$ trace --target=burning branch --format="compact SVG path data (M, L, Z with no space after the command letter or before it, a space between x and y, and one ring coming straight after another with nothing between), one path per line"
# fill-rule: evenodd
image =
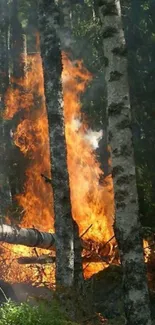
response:
M17 260L19 264L40 264L55 263L55 256L50 256L47 254L39 256L38 257L36 256L27 256L18 258Z
M89 230L93 225L91 224L80 236L81 239Z
M46 175L42 174L41 173L41 177L46 181L44 182L52 184L52 180L47 177Z
M47 264L51 264L55 263L56 258L55 256L51 256L47 254L45 254L38 257L34 256L25 256L17 258L18 263L21 264L43 264L41 265ZM102 261L103 263L110 264L110 257L102 257L97 254L89 254L91 255L86 255L82 257L82 261L83 263L90 262L88 263L95 262L100 262Z

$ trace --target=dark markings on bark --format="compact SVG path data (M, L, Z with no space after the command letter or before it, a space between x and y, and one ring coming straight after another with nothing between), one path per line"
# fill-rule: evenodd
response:
M113 16L118 14L117 11L115 4L114 4L111 2L107 3L107 1L102 1L101 10L101 11L104 16L108 15L109 16Z
M111 71L110 74L109 82L110 81L111 82L115 81L119 81L120 79L123 75L123 74L116 70L115 71Z
M139 253L141 249L138 240L139 242L139 239L137 235L138 232L140 237L140 226L138 229L136 225L135 224L132 228L132 238L128 237L125 241L123 237L121 239L122 244L124 245L123 248L123 252L124 250L125 254L127 254L134 250L135 244L133 243L137 243L135 252L138 253ZM129 260L131 261L131 259L130 259L126 262L126 266L128 270ZM134 281L138 280L134 278L133 281L136 280ZM132 275L130 272L130 276L132 277ZM136 212L137 214L138 216L138 211ZM142 237L140 240L142 241ZM142 271L140 270L139 270L140 272ZM144 270L143 267L142 269Z
M112 149L113 156L114 154L116 158L117 157L120 155L118 149L116 148L114 149Z
M125 109L125 107L124 102L119 102L121 103L111 103L108 107L108 112L109 116L113 116L120 115L121 111Z
M110 130L108 133L108 137L109 143L111 141L113 137L113 134Z
M136 199L131 199L130 202L134 204L136 203Z
M128 194L130 193L126 190L118 190L115 194L115 198L116 202L120 203L121 202L125 200L126 196L130 195Z
M102 34L103 38L110 38L114 36L117 32L117 29L114 27L108 27L104 29Z
M125 175L121 176L117 179L116 184L119 185L128 184L135 179L135 175Z
M109 61L107 57L105 55L103 58L104 66L107 67L108 67L109 63Z
M124 157L126 157L131 156L132 150L131 146L130 148L126 145L122 145L120 149L120 155Z
M122 166L118 165L118 166L113 167L112 172L112 176L113 178L122 173L123 171L124 173L124 168Z
M116 126L117 130L121 130L127 128L131 128L131 121L127 118L124 119L120 122L116 124Z
M117 202L116 204L116 208L121 209L123 210L124 208L125 210L126 204L123 202Z
M123 46L113 48L112 51L113 54L121 57L126 57L127 55L127 49L126 45L121 45Z

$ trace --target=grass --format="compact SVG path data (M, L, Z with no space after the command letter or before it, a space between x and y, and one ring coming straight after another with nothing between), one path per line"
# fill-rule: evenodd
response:
M79 325L69 320L65 314L61 311L59 306L58 305L55 301L49 302L51 303L46 302L42 302L35 306L31 306L27 303L22 303L18 305L10 301L9 301L0 307L0 325Z

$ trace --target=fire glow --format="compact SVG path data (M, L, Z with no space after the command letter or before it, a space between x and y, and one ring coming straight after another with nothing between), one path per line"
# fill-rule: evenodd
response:
M106 243L113 234L112 226L113 222L114 207L113 202L113 189L111 177L107 177L106 184L100 184L99 180L103 172L100 168L100 164L96 159L94 150L98 144L98 140L102 137L102 132L96 133L90 130L81 112L80 95L85 89L88 83L92 78L91 74L84 68L82 61L71 62L65 53L62 54L63 68L62 78L64 102L65 131L67 146L67 158L70 181L72 209L73 215L79 226L80 235L91 225L92 225L88 232L82 238L91 241L97 245ZM17 201L24 211L24 216L20 222L20 226L25 227L35 227L43 231L54 232L53 198L50 184L47 184L41 176L43 174L50 178L50 160L48 130L48 124L44 96L44 89L42 65L40 56L37 52L34 56L29 55L27 59L29 67L24 79L14 81L21 87L10 87L7 92L6 97L6 104L5 119L12 119L18 112L19 116L19 124L12 134L14 143L28 160L25 173L26 175L26 181L24 185L24 191L16 197ZM39 285L44 282L51 283L54 278L54 266L50 265L42 266L36 266L32 265L28 266L22 265L19 266L16 259L22 256L32 256L36 254L40 255L48 251L40 249L35 249L19 246L5 244L1 245L3 250L2 259L2 278L10 282L15 282L30 281ZM104 268L107 265L103 262L84 264L84 272L86 278Z

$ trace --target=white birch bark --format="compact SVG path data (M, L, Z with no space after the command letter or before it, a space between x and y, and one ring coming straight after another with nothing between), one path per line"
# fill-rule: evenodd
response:
M56 233L51 233L39 231L38 229L32 228L22 228L18 226L14 225L0 224L0 242L3 242L15 245L23 245L29 247L43 248L48 250L55 251L56 245L58 245L58 238ZM83 256L83 262L101 262L109 263L115 255L114 251L109 243L97 244L91 241L80 238L79 240L80 244L81 250L83 249L85 253ZM78 259L74 262L79 266L81 265L81 253L80 256L80 261ZM78 275L79 277L78 270L75 275L75 278L78 282ZM45 261L46 263L46 256L43 255ZM52 256L52 262L55 262L55 258L54 260ZM31 257L24 257L26 258L31 259ZM42 263L43 261L42 257L41 259ZM23 261L25 260L22 256Z
M44 76L45 94L48 116L50 140L50 148L52 160L52 182L54 198L55 228L57 238L56 249L56 279L57 285L69 287L73 285L74 277L74 243L73 224L71 207L70 194L69 177L67 167L67 161L66 142L64 130L63 101L63 97L61 81L62 65L60 47L60 42L57 34L57 30L59 17L59 13L53 0L39 0L39 24L41 39L41 53L43 61Z
M8 168L9 170L8 161L7 151L6 149L7 145L6 128L6 123L3 118L3 114L5 109L4 98L5 92L7 88L8 84L8 48L7 43L8 27L8 12L7 1L3 0L0 3L0 13L1 11L0 18L0 216L1 222L5 215L11 201L11 197L9 184L8 177Z
M123 277L124 299L125 311L128 325L144 324L149 325L151 324L148 289L146 277L146 272L144 262L141 233L139 218L135 168L132 138L131 123L131 109L129 95L129 91L127 71L127 55L124 34L122 25L120 0L100 0L99 12L102 27L103 45L106 65L105 76L107 87L107 110L109 126L109 140L111 147L111 151L113 171L115 198L115 207L116 217L114 227L115 233L119 248L121 261L123 269Z
M0 242L5 242L11 244L28 246L29 247L34 247L48 249L54 249L55 245L56 238L55 234L44 232L42 232L36 229L30 228L21 228L17 226L12 226L4 224L3 224L1 225L0 226Z

